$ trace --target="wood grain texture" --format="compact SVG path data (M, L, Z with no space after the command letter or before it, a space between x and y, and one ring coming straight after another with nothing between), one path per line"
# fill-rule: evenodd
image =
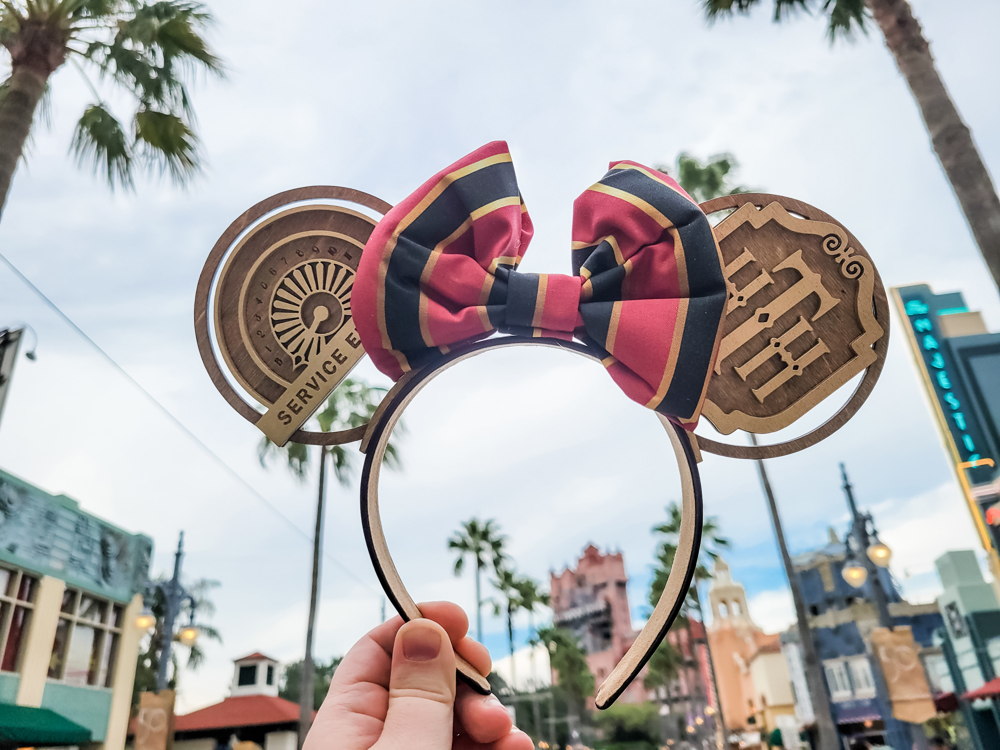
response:
M542 346L568 351L600 362L600 356L583 344L555 339L511 337L492 339L454 350L433 365L408 373L385 398L371 421L362 444L366 457L361 482L361 511L364 534L373 565L387 596L404 620L421 617L420 610L406 589L390 555L380 517L378 488L381 466L392 431L406 408L423 387L444 371L465 360L483 353L508 346ZM682 508L683 518L676 563L671 570L663 593L648 621L632 646L598 690L596 700L599 709L609 707L638 674L676 619L693 577L700 546L702 522L702 496L695 455L687 431L657 414L669 437L679 466L682 485ZM488 680L465 661L459 658L458 673L471 687L484 694L490 691Z
M334 186L311 186L281 192L252 206L233 222L218 239L205 262L196 289L194 319L197 345L204 365L213 383L229 404L244 418L256 425L262 415L242 398L227 380L213 351L210 327L213 321L209 305L215 284L228 252L246 230L263 217L283 207L306 201L339 201L352 203L382 214L390 209L391 205L375 197L354 189ZM360 440L366 429L361 427L326 434L297 429L290 437L291 441L305 444L336 445ZM251 384L242 382L255 396L257 388L268 388L267 396L274 396L281 383L268 384L256 381ZM230 336L237 332L229 322ZM223 344L222 334L217 331ZM234 373L242 381L246 380Z
M739 430L762 434L783 430L863 371L864 376L847 402L833 417L814 430L794 440L758 447L727 444L698 435L700 449L734 458L772 458L801 450L827 437L846 423L868 398L881 372L888 347L889 318L887 297L878 272L863 246L844 226L824 212L798 200L770 194L743 194L723 197L701 204L706 215L725 210L732 212L714 228L722 256L729 295L716 370L709 383L703 416L724 435Z

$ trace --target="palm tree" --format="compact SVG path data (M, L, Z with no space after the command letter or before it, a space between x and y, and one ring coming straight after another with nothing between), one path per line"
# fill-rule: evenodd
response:
M490 583L502 594L504 601L502 605L498 602L494 602L494 613L497 617L503 613L506 617L506 621L511 668L511 680L510 685L513 691L517 690L514 660L514 630L513 621L516 614L523 606L517 586L517 575L509 568L505 566L497 571L497 578Z
M654 691L661 697L661 705L667 707L663 715L670 714L671 698L670 687L678 675L679 669L683 664L682 656L671 644L668 640L663 639L647 663L647 671L642 684L647 690Z
M932 146L957 198L973 236L999 290L1000 288L1000 201L990 176L967 127L950 96L937 69L927 41L907 0L774 0L774 21L780 22L797 10L818 8L827 15L829 36L832 43L837 37L852 37L855 30L867 31L867 23L872 17L881 30L886 45L890 51L917 104L931 139ZM701 0L709 21L736 13L747 14L760 0Z
M733 185L731 181L738 166L738 162L732 154L724 153L711 156L705 164L684 151L678 156L674 167L658 166L658 170L676 175L676 179L690 196L700 203L722 195L727 195L754 192L751 188L740 185Z
M494 520L490 519L484 523L474 518L463 523L462 528L455 532L447 542L448 549L457 551L458 555L454 564L454 573L457 578L463 573L466 555L471 555L475 562L477 640L482 641L482 622L481 611L483 602L481 594L481 573L490 562L495 572L499 575L507 558L504 552L506 536L502 535Z
M348 483L352 471L354 454L341 445L319 447L319 479L316 518L313 541L313 553L309 611L300 690L299 747L301 747L311 723L313 708L310 698L314 693L314 665L312 653L319 587L327 456L331 458L335 477L343 486ZM315 416L322 432L345 430L364 425L373 415L385 390L352 378L346 378L330 396L322 408ZM288 468L297 479L304 482L308 471L310 452L307 445L290 442L280 449L265 436L259 447L259 459L262 466L266 466L269 459L278 452L283 453ZM399 453L391 442L385 452L385 465L390 468L400 468Z
M537 634L531 643L534 647L540 643L545 645L550 655L550 665L557 675L557 687L564 695L578 717L584 715L584 711L586 699L593 694L595 685L594 678L586 659L586 653L572 632L562 628L552 626L539 629Z
M706 517L703 522L701 543L699 557L687 598L683 606L688 613L693 610L704 628L704 620L698 588L700 582L711 578L708 564L720 558L720 551L731 547L729 540L721 535L716 517ZM650 604L654 607L659 600L676 557L680 538L682 521L680 509L675 502L666 507L667 521L652 527L653 533L661 535L663 539L658 548L657 556L658 564L655 569L649 597ZM719 693L712 652L706 635L705 644L710 675L713 683L715 698L719 702ZM695 642L689 615L684 619L693 656L696 660ZM717 722L725 739L727 734L720 704L716 708Z
M550 594L541 590L541 584L529 576L521 576L516 579L514 585L518 592L521 608L527 612L528 618L529 640L535 637L534 616L537 607L550 605ZM534 686L536 682L534 650L530 650L529 655L531 670L531 678Z
M202 71L221 76L223 63L212 52L201 34L213 20L202 4L177 0L5 0L0 3L0 43L10 56L11 75L0 85L0 215L4 208L15 169L22 157L40 102L47 93L51 75L68 61L81 71L94 97L77 123L71 149L81 164L87 164L106 177L111 187L133 188L136 168L168 173L181 184L198 171L201 163L194 126L194 113L185 80ZM104 83L110 98L128 97L135 105L126 126L116 118L97 86ZM95 82L87 77L87 69L96 76Z
M773 496L763 462L759 458L756 462L767 501L770 516L796 612L796 626L803 653L803 666L816 721L820 750L830 750L839 747L838 733L834 724L817 650L811 634L799 581L793 569L776 503ZM736 162L729 154L713 158L706 166L689 158L685 164L683 154L678 160L679 182L685 190L702 201L725 195L745 192L744 188L732 186L729 181L730 172L736 168ZM667 560L661 555L653 585L656 592L662 592L672 559ZM714 662L709 649L709 663L715 684ZM720 709L718 719L725 735L724 720ZM751 440L756 446L756 437L751 433ZM696 601L698 608L700 614L700 601ZM757 0L746 0L751 3Z

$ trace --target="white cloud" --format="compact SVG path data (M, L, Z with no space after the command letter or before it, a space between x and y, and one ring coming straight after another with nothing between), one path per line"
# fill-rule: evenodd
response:
M763 591L748 599L748 609L753 620L767 633L774 633L783 632L795 622L795 613L790 591L785 589Z

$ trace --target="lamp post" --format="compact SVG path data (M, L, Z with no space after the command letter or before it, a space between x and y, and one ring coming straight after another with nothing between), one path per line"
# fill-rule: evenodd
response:
M38 335L31 326L26 324L20 324L21 327L6 327L0 328L0 419L2 416L7 394L22 337L26 331L34 335L35 342L25 354L26 358L32 361L36 359L35 351L38 341Z
M169 580L161 582L148 582L146 588L147 597L152 598L158 590L162 597L164 612L161 632L162 642L157 656L158 664L156 679L156 692L164 691L167 686L167 671L170 660L173 640L178 640L182 645L191 646L195 643L199 632L194 623L194 611L192 606L190 621L187 626L181 628L175 636L174 631L175 622L185 601L194 603L194 598L183 587L180 581L183 556L183 544L184 532L181 530L175 558L173 577ZM146 610L136 620L137 627L147 630L155 625L156 620L152 612Z
M852 536L858 553L856 558L847 543L847 558L841 575L852 587L859 588L868 580L876 606L879 626L892 630L893 625L887 596L878 572L878 567L887 568L891 557L891 549L878 540L876 531L874 544L867 528L871 524L874 533L874 523L870 513L861 513L857 507L844 463L840 463L843 486L852 518ZM912 740L912 745L921 750L928 748L926 733L920 725L897 720L890 715L885 720L886 731L892 746L911 746L907 741L908 735ZM883 701L891 711L891 702L886 681L877 656L873 653L871 664L878 692L883 696Z

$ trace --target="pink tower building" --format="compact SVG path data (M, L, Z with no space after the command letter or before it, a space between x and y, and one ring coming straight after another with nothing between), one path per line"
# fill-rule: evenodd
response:
M627 590L627 578L621 553L602 554L592 543L584 551L574 568L568 568L559 574L551 573L550 592L555 624L574 633L587 655L588 664L598 686L603 682L634 641L637 633L632 626ZM643 702L649 697L639 676L628 688L619 700L626 702Z

